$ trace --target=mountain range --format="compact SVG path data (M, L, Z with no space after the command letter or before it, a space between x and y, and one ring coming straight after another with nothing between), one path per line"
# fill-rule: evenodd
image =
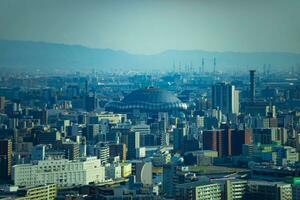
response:
M53 43L26 41L0 40L0 69L4 70L18 70L22 71L39 70L43 71L60 70L65 70L78 71L95 69L99 71L118 70L134 70L143 71L172 70L177 69L185 70L187 66L191 66L196 72L202 64L202 59L204 59L204 65L205 71L212 71L214 57L216 60L216 71L242 71L250 69L255 69L262 70L264 65L271 70L289 70L293 67L299 68L300 64L300 54L284 52L257 52L253 53L231 52L215 52L199 50L169 50L156 54L151 55L133 54L123 51L109 49L91 48L78 45L70 45Z

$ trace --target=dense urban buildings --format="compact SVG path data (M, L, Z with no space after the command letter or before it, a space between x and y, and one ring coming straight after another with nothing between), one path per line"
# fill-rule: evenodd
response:
M271 78L260 77L251 70L249 75L247 71L239 78L231 78L230 74L205 74L212 79L205 84L199 85L193 80L202 78L203 73L194 72L184 73L174 72L158 75L130 75L116 76L114 80L110 79L107 74L80 74L57 77L48 76L42 77L42 81L31 78L41 89L36 89L26 84L22 86L27 91L8 87L0 87L0 93L2 106L0 118L1 125L0 132L1 197L12 195L20 199L25 198L29 199L40 191L45 190L44 195L48 195L48 199L89 198L102 199L116 197L122 198L195 199L298 199L299 154L300 136L299 128L300 122L299 106L295 101L300 97L294 96L292 101L287 92L300 82L295 78L288 87L281 87L281 77L275 75ZM3 85L10 83L26 81L23 77L13 77L9 79L0 79ZM166 75L172 81L167 85L158 80L164 80ZM117 85L118 79L128 83ZM271 92L271 87L282 92Z
M94 1L72 0L48 1L30 0L22 1L0 0L0 200L173 200L300 200L300 53L299 38L300 0L246 1L179 1ZM18 41L25 39L33 41Z

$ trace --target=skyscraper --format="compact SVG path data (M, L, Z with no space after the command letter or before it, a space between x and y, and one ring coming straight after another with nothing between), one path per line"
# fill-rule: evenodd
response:
M9 179L10 175L11 177L11 173L12 149L12 141L9 139L3 139L5 140L0 140L0 179L3 180Z
M131 131L130 133L129 131L128 138L128 147L127 156L129 160L137 158L136 157L136 149L140 147L140 134L139 132L135 132Z
M224 114L228 114L232 113L237 114L239 113L239 91L235 89L235 86L225 82L220 82L222 83L218 83L212 86L212 107L214 108L218 107Z
M232 130L228 128L223 129L225 130L215 130L209 131L211 130L205 131L203 133L203 149L206 150L211 150L218 151L218 153L219 157L230 156L231 156L232 153L231 148L232 150L231 140Z

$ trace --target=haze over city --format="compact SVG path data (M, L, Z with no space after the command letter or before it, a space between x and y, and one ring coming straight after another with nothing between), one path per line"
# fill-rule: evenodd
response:
M287 52L300 53L299 37L300 33L299 10L300 4L299 0L267 0L263 1L257 0L246 1L232 0L219 1L215 0L209 1L205 0L195 1L164 0L160 1L133 1L127 0L123 1L73 0L58 0L51 1L41 0L1 0L0 5L0 22L1 28L0 39L50 42L68 44L76 44L96 48L107 48L126 51L138 54L153 54L172 49L179 50L194 50L248 52Z

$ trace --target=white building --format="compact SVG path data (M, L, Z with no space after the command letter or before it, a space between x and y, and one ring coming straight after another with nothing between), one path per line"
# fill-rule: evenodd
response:
M105 168L100 164L100 160L95 157L90 157L86 158L81 158L77 160L68 160L64 159L58 160L42 160L32 164L22 164L13 166L12 177L13 181L16 186L35 186L53 183L57 184L58 187L67 187L77 185L83 185L88 184L92 182L99 183L105 181Z

